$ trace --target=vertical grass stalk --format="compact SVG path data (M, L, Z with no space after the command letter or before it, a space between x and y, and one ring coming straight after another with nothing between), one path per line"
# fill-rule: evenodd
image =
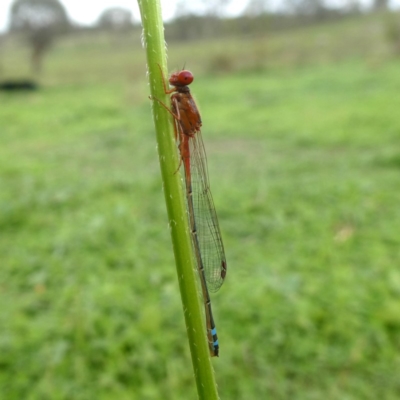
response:
M202 312L202 306L198 295L196 279L196 268L192 251L191 240L186 211L186 203L179 173L175 173L179 163L179 159L174 137L173 122L171 116L158 102L154 101L152 107L157 139L160 166L172 240L188 338L199 398L209 400L218 399L217 390L206 337L206 330ZM166 54L163 25L159 0L138 0L140 9L143 28L143 44L146 50L148 69L148 76L151 95L169 105L169 99L164 92L161 75L158 65L160 65L164 75L167 76Z

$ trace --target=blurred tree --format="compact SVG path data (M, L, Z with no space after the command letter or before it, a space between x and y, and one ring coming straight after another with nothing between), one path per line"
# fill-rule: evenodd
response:
M118 31L125 31L130 29L133 25L133 16L131 11L127 9L119 7L112 7L114 8L109 8L104 11L100 16L97 23L97 26L103 29Z
M389 0L374 0L373 3L373 8L378 11L385 10L387 10L389 5Z
M46 52L51 46L58 35L65 32L69 26L68 18L65 10L61 3L57 0L15 0L11 7L10 14L10 32L18 33L24 36L26 40L31 47L32 51L31 57L32 69L35 74L41 71L43 57Z
M215 17L219 17L221 18L225 16L230 4L232 0L202 0L203 6L207 15Z
M285 4L289 11L295 15L302 16L311 16L316 19L322 19L327 13L327 9L324 3L324 0L286 0Z
M222 22L213 14L212 7L209 0L202 0L203 8L197 9L192 6L189 1L182 0L178 0L176 6L174 19L167 33L167 39L171 38L179 40L192 40L202 38L207 38L212 37L217 34ZM213 3L220 1L224 2L225 0L212 0Z
M251 16L252 17L256 17L267 12L268 11L268 7L270 4L270 0L250 0L247 5L244 11L245 15Z
M190 5L190 3L184 0L178 0L175 7L174 19L178 19L184 17L188 17L186 16L192 15L192 11Z
M360 0L347 0L343 8L343 13L350 14L350 15L355 14L361 14L362 10L362 5Z

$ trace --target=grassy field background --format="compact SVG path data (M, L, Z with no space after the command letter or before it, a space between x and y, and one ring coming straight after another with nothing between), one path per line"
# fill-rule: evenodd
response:
M398 399L400 395L400 95L400 64L385 36L385 16L372 16L257 38L169 45L169 68L180 68L185 61L196 77L192 88L201 109L213 194L225 243L229 268L227 282L213 300L221 346L221 357L214 362L221 399ZM47 58L40 91L28 94L0 94L0 305L0 394L3 399L196 399L196 394L163 198L146 78L144 53L138 35L133 37L79 36L64 38ZM5 75L22 77L28 70L25 48L10 46L3 49Z

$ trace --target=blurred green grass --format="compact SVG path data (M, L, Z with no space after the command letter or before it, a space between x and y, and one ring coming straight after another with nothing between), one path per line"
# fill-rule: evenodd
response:
M221 357L214 362L221 398L328 399L397 399L400 394L400 270L399 233L400 215L400 119L399 115L400 61L392 57L383 36L383 20L372 16L260 38L170 45L170 66L179 68L185 61L196 77L192 88L202 112L211 183L227 252L229 272L226 284L213 299L221 346ZM167 223L145 75L145 62L139 36L122 39L89 36L65 38L47 59L40 92L28 94L0 94L1 145L0 150L0 305L0 386L4 399L183 399L196 398ZM23 50L17 48L9 55L15 74L24 74Z

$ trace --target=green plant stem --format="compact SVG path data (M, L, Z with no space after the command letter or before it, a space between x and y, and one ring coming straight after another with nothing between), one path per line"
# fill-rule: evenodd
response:
M164 192L167 209L181 296L195 377L199 398L209 400L218 399L218 395L206 337L206 329L202 314L202 307L198 294L196 279L196 268L192 252L191 241L186 209L186 205L179 173L175 173L179 164L179 160L174 136L173 121L169 112L160 105L158 101L153 101L153 116L156 130L160 165L162 175ZM143 29L143 40L147 55L148 75L150 86L151 96L158 99L168 105L170 99L165 95L159 65L166 77L166 54L160 5L159 0L139 0Z

